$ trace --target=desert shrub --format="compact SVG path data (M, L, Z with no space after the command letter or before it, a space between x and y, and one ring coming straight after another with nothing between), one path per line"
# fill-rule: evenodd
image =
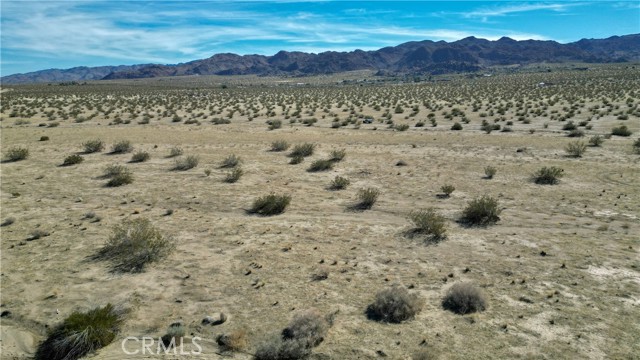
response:
M359 190L357 196L359 202L355 205L355 209L364 210L371 209L376 202L380 193L379 189L373 188L364 188Z
M184 152L182 148L178 147L172 147L168 156L166 156L170 158L180 156L184 153L182 152Z
M381 291L377 293L374 302L367 307L366 313L369 319L382 322L395 323L400 323L407 320L413 319L421 310L423 306L423 301L415 294L410 294L406 288L397 285Z
M271 194L260 197L255 200L249 212L254 214L258 214L264 216L268 216L277 215L283 213L289 204L291 200L291 196L287 195L278 195L272 192Z
M46 237L50 235L50 232L40 229L36 229L32 231L31 231L27 240L31 241L36 240L41 238Z
M100 152L104 150L105 146L103 141L99 139L92 139L94 140L89 140L85 142L82 144L84 151L85 154Z
M224 182L229 183L233 183L237 182L244 173L244 172L241 167L237 167L229 171L229 173L225 176L224 181Z
M461 130L463 129L462 125L458 122L456 122L452 125L451 130Z
M254 360L290 360L307 359L311 354L311 349L307 346L305 341L301 340L283 340L281 336L277 336L260 345L257 349L254 355Z
M209 169L205 169L204 172L205 176L207 176L207 177L211 175L211 170Z
M132 183L133 181L133 174L126 168L122 166L114 165L116 166L111 166L106 169L105 177L110 178L106 185L108 187L116 187Z
M428 348L424 349L421 349L417 351L412 354L411 360L434 360L439 358L439 354L435 350Z
M136 151L138 152L134 153L130 161L131 162L133 163L144 162L148 161L150 159L150 155L148 152L144 151Z
M304 161L304 157L302 156L296 156L292 157L289 163L293 165L298 164Z
M333 190L341 190L346 188L350 183L350 181L346 178L340 176L336 176L332 181L330 187Z
M324 339L330 326L329 322L315 310L310 310L295 316L285 329L282 330L280 336L274 337L257 348L255 359L262 360L289 360L304 359L308 358L311 353L312 348L320 344Z
M565 150L568 156L577 158L582 157L582 156L586 150L586 146L583 142L579 141L575 141L568 144L565 148Z
M474 199L468 203L467 207L463 211L461 221L469 225L486 225L494 223L500 219L499 215L501 212L497 199L486 195L479 198Z
M562 130L569 131L576 130L577 128L577 126L572 122L574 121L569 121L563 125Z
M99 250L96 259L112 261L113 265L113 270L117 272L133 273L142 272L148 263L157 261L168 254L172 250L174 246L172 237L162 235L160 231L148 219L142 218L130 220L125 220L120 224L115 226L112 234L103 248Z
M564 170L557 167L552 166L550 167L543 167L537 171L532 175L533 181L537 184L544 184L549 185L558 184L559 180L564 174Z
M338 150L332 150L330 156L330 161L335 162L339 162L341 161L345 158L346 154L346 150L344 149L340 149Z
M282 127L282 121L280 120L271 120L267 121L267 123L269 126L269 130L273 130L278 129Z
M77 154L73 154L66 157L63 162L62 166L69 166L81 163L84 161L84 158L81 156Z
M238 166L241 162L241 158L235 155L236 154L231 154L224 159L221 165L221 168L232 168Z
M307 157L313 155L314 150L315 148L315 144L307 143L303 143L305 144L301 144L295 145L292 151L289 155L291 157L298 157L296 156Z
M495 167L491 166L486 166L484 169L485 177L488 179L492 179L495 175L497 171L497 170Z
M75 311L65 319L60 325L56 326L44 341L36 349L35 360L73 360L81 358L88 354L109 344L114 341L124 321L124 311L117 309L110 303L105 306L93 309L86 312Z
M640 138L639 138L632 144L635 153L640 154Z
M589 144L594 147L600 147L604 141L604 138L600 135L593 135L589 140Z
M192 155L190 155L184 158L176 159L173 169L173 170L180 171L185 171L194 168L198 165L199 161L199 157Z
M487 306L487 301L486 297L482 291L471 283L457 283L450 287L447 293L442 300L442 304L443 308L458 314L465 314L484 311Z
M15 218L13 217L7 217L0 225L0 227L8 226L13 224L15 222Z
M48 141L50 140L49 136L41 136L39 140L40 141Z
M312 162L310 166L307 170L307 171L312 172L327 171L333 168L333 162L330 160L320 159Z
M114 154L121 154L130 152L134 149L130 141L126 140L122 140L117 142L112 146L111 153Z
M450 184L446 184L441 187L441 190L445 197L449 197L455 190L455 186L454 186Z
M165 348L170 348L180 344L182 339L185 335L186 331L184 326L181 323L177 322L170 325L168 329L166 334L161 337L161 341L165 346Z
M226 334L221 334L217 336L216 341L219 346L221 351L239 351L244 349L247 345L247 332L244 330L236 330Z
M418 234L426 236L428 240L436 242L446 238L446 230L447 230L445 217L441 215L433 208L430 208L425 210L414 211L409 214L408 219L413 223L414 227L409 234L414 235Z
M116 164L113 164L106 166L103 173L103 178L110 178L124 172L128 172L128 170L125 166Z
M395 125L395 127L394 127L396 131L400 131L400 132L408 130L411 127L407 124L397 124L399 125Z
M271 151L275 152L279 152L286 151L289 147L290 146L288 142L284 140L278 140L271 143Z
M579 129L575 129L571 131L567 134L567 137L583 137L585 132Z
M632 135L632 133L628 128L626 125L621 125L617 127L614 127L611 132L612 135L627 137L631 135Z
M20 161L25 159L28 158L29 154L29 150L27 148L21 147L13 147L8 149L7 153L5 154L6 160L6 161L13 162Z

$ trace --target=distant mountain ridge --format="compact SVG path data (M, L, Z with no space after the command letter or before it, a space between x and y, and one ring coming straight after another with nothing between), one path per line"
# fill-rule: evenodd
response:
M518 41L505 37L493 41L471 37L452 42L424 40L404 43L394 47L387 47L372 51L355 50L350 52L339 52L329 51L316 54L310 53L281 51L272 56L256 55L239 55L228 53L216 54L209 58L173 65L148 64L125 66L80 67L64 70L54 69L11 75L0 78L1 84L15 84L24 83L146 78L193 75L286 75L299 76L329 74L357 70L372 70L384 73L435 74L478 71L487 66L569 61L595 63L640 61L640 33L622 36L615 36L604 39L583 39L574 43L563 44L553 41L526 40Z

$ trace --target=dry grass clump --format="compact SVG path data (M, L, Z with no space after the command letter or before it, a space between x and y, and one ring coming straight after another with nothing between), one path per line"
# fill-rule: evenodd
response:
M471 283L455 283L448 291L442 301L443 308L458 314L465 314L484 311L487 306L487 301L486 297L482 291Z
M103 151L105 147L105 145L103 141L99 139L92 139L94 140L89 140L85 142L82 144L84 151L85 154L87 154L99 152Z
M330 156L329 160L333 162L339 162L343 160L346 156L346 150L344 149L341 149L337 150L332 150Z
M280 336L274 337L260 346L255 353L255 360L291 360L308 358L311 354L311 350L322 342L326 336L330 325L328 321L315 310L309 310L305 312L297 315L281 333Z
M233 183L237 182L244 173L243 169L239 167L237 167L228 172L224 179L224 182L229 183Z
M293 158L298 157L307 157L313 155L314 150L315 148L315 144L307 143L303 143L305 144L301 144L295 145L292 151L289 155L289 156Z
M377 293L374 302L367 307L366 313L369 319L382 322L395 323L400 323L404 321L412 319L422 310L423 302L416 294L410 294L407 289L401 286L396 285Z
M438 213L435 209L430 208L425 210L414 211L409 214L408 219L413 223L414 227L410 232L410 235L421 235L426 236L429 241L437 242L446 238L446 232L447 228L446 223L446 218Z
M500 220L499 215L502 211L499 208L497 199L493 198L494 197L484 195L469 202L467 206L463 211L461 219L461 222L473 226L482 226L495 223Z
M21 147L13 147L8 149L7 153L5 155L6 161L10 162L14 162L23 160L27 159L29 155L29 151L27 148Z
M124 321L124 311L116 308L110 304L84 312L75 311L65 319L60 325L56 326L46 339L38 347L35 356L35 360L73 360L78 359L96 350L106 346L114 341Z
M289 147L290 146L288 142L284 140L278 140L271 143L271 151L275 152L279 152L286 151Z
M354 206L354 209L359 210L364 210L371 209L376 202L380 194L380 190L373 188L363 188L358 191L357 197L359 202Z
M327 171L332 169L333 167L333 161L324 159L320 159L312 162L311 166L306 170L309 172L314 172Z
M111 154L121 154L130 152L134 149L130 141L126 140L122 140L117 142L113 145L111 150Z
M120 224L115 226L112 234L103 248L101 248L95 258L102 260L110 260L113 264L113 271L117 272L134 273L142 272L147 264L157 261L168 254L174 248L173 238L168 236L163 236L159 230L148 219L142 218L130 220L125 220Z
M298 164L304 161L304 157L302 156L295 156L293 157L292 157L289 163L289 164L294 165Z
M234 154L231 154L224 159L220 167L223 168L233 168L237 166L241 163L242 159Z
M178 147L172 147L168 156L166 156L170 158L180 156L184 153L182 152L184 152L182 148Z
M350 184L350 180L341 176L336 176L332 181L330 185L330 189L333 190L341 190L346 189L346 187Z
M145 162L149 160L150 159L150 155L148 152L144 151L136 151L138 152L134 153L130 161L132 163L136 163Z
M291 196L287 195L280 195L273 193L260 197L255 200L252 206L248 211L249 213L256 214L264 216L271 216L281 214L285 211L291 200Z
M554 166L549 167L543 167L534 173L532 176L533 181L537 184L549 185L553 185L558 183L560 178L564 176L564 170Z
M184 158L176 159L174 166L171 170L180 171L185 171L194 168L198 165L199 161L198 157L194 155L189 155Z
M221 351L239 351L244 349L247 345L247 331L240 329L242 330L236 330L229 333L224 334L220 334L216 339L216 341L219 346Z
M82 163L84 160L85 159L81 156L77 154L72 154L74 155L70 155L65 158L62 164L62 166L69 166Z
M575 141L577 142L572 142L568 144L565 148L565 150L568 156L577 158L582 157L582 156L586 150L587 145L580 141Z

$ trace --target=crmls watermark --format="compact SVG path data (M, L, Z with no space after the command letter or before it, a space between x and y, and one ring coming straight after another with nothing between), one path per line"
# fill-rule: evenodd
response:
M134 337L130 336L122 340L121 347L124 353L128 355L159 355L163 354L182 355L198 355L202 354L202 347L199 343L202 339L199 337L195 337L191 338L190 343L183 341L183 338L177 338L173 337L170 341L166 341L161 338L145 337Z

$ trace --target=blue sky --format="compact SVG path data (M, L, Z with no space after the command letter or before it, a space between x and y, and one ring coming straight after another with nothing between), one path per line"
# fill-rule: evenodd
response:
M553 2L461 1L253 1L131 1L67 0L61 1L1 0L0 5L1 28L0 41L0 74L6 75L52 68L149 63L171 64L205 58L220 52L272 55L280 50L315 52L329 51L370 50L416 40L436 40L455 41L470 35L494 40L506 35L515 39L535 39L554 40L564 43L586 38L601 38L640 32L640 1L557 1Z

